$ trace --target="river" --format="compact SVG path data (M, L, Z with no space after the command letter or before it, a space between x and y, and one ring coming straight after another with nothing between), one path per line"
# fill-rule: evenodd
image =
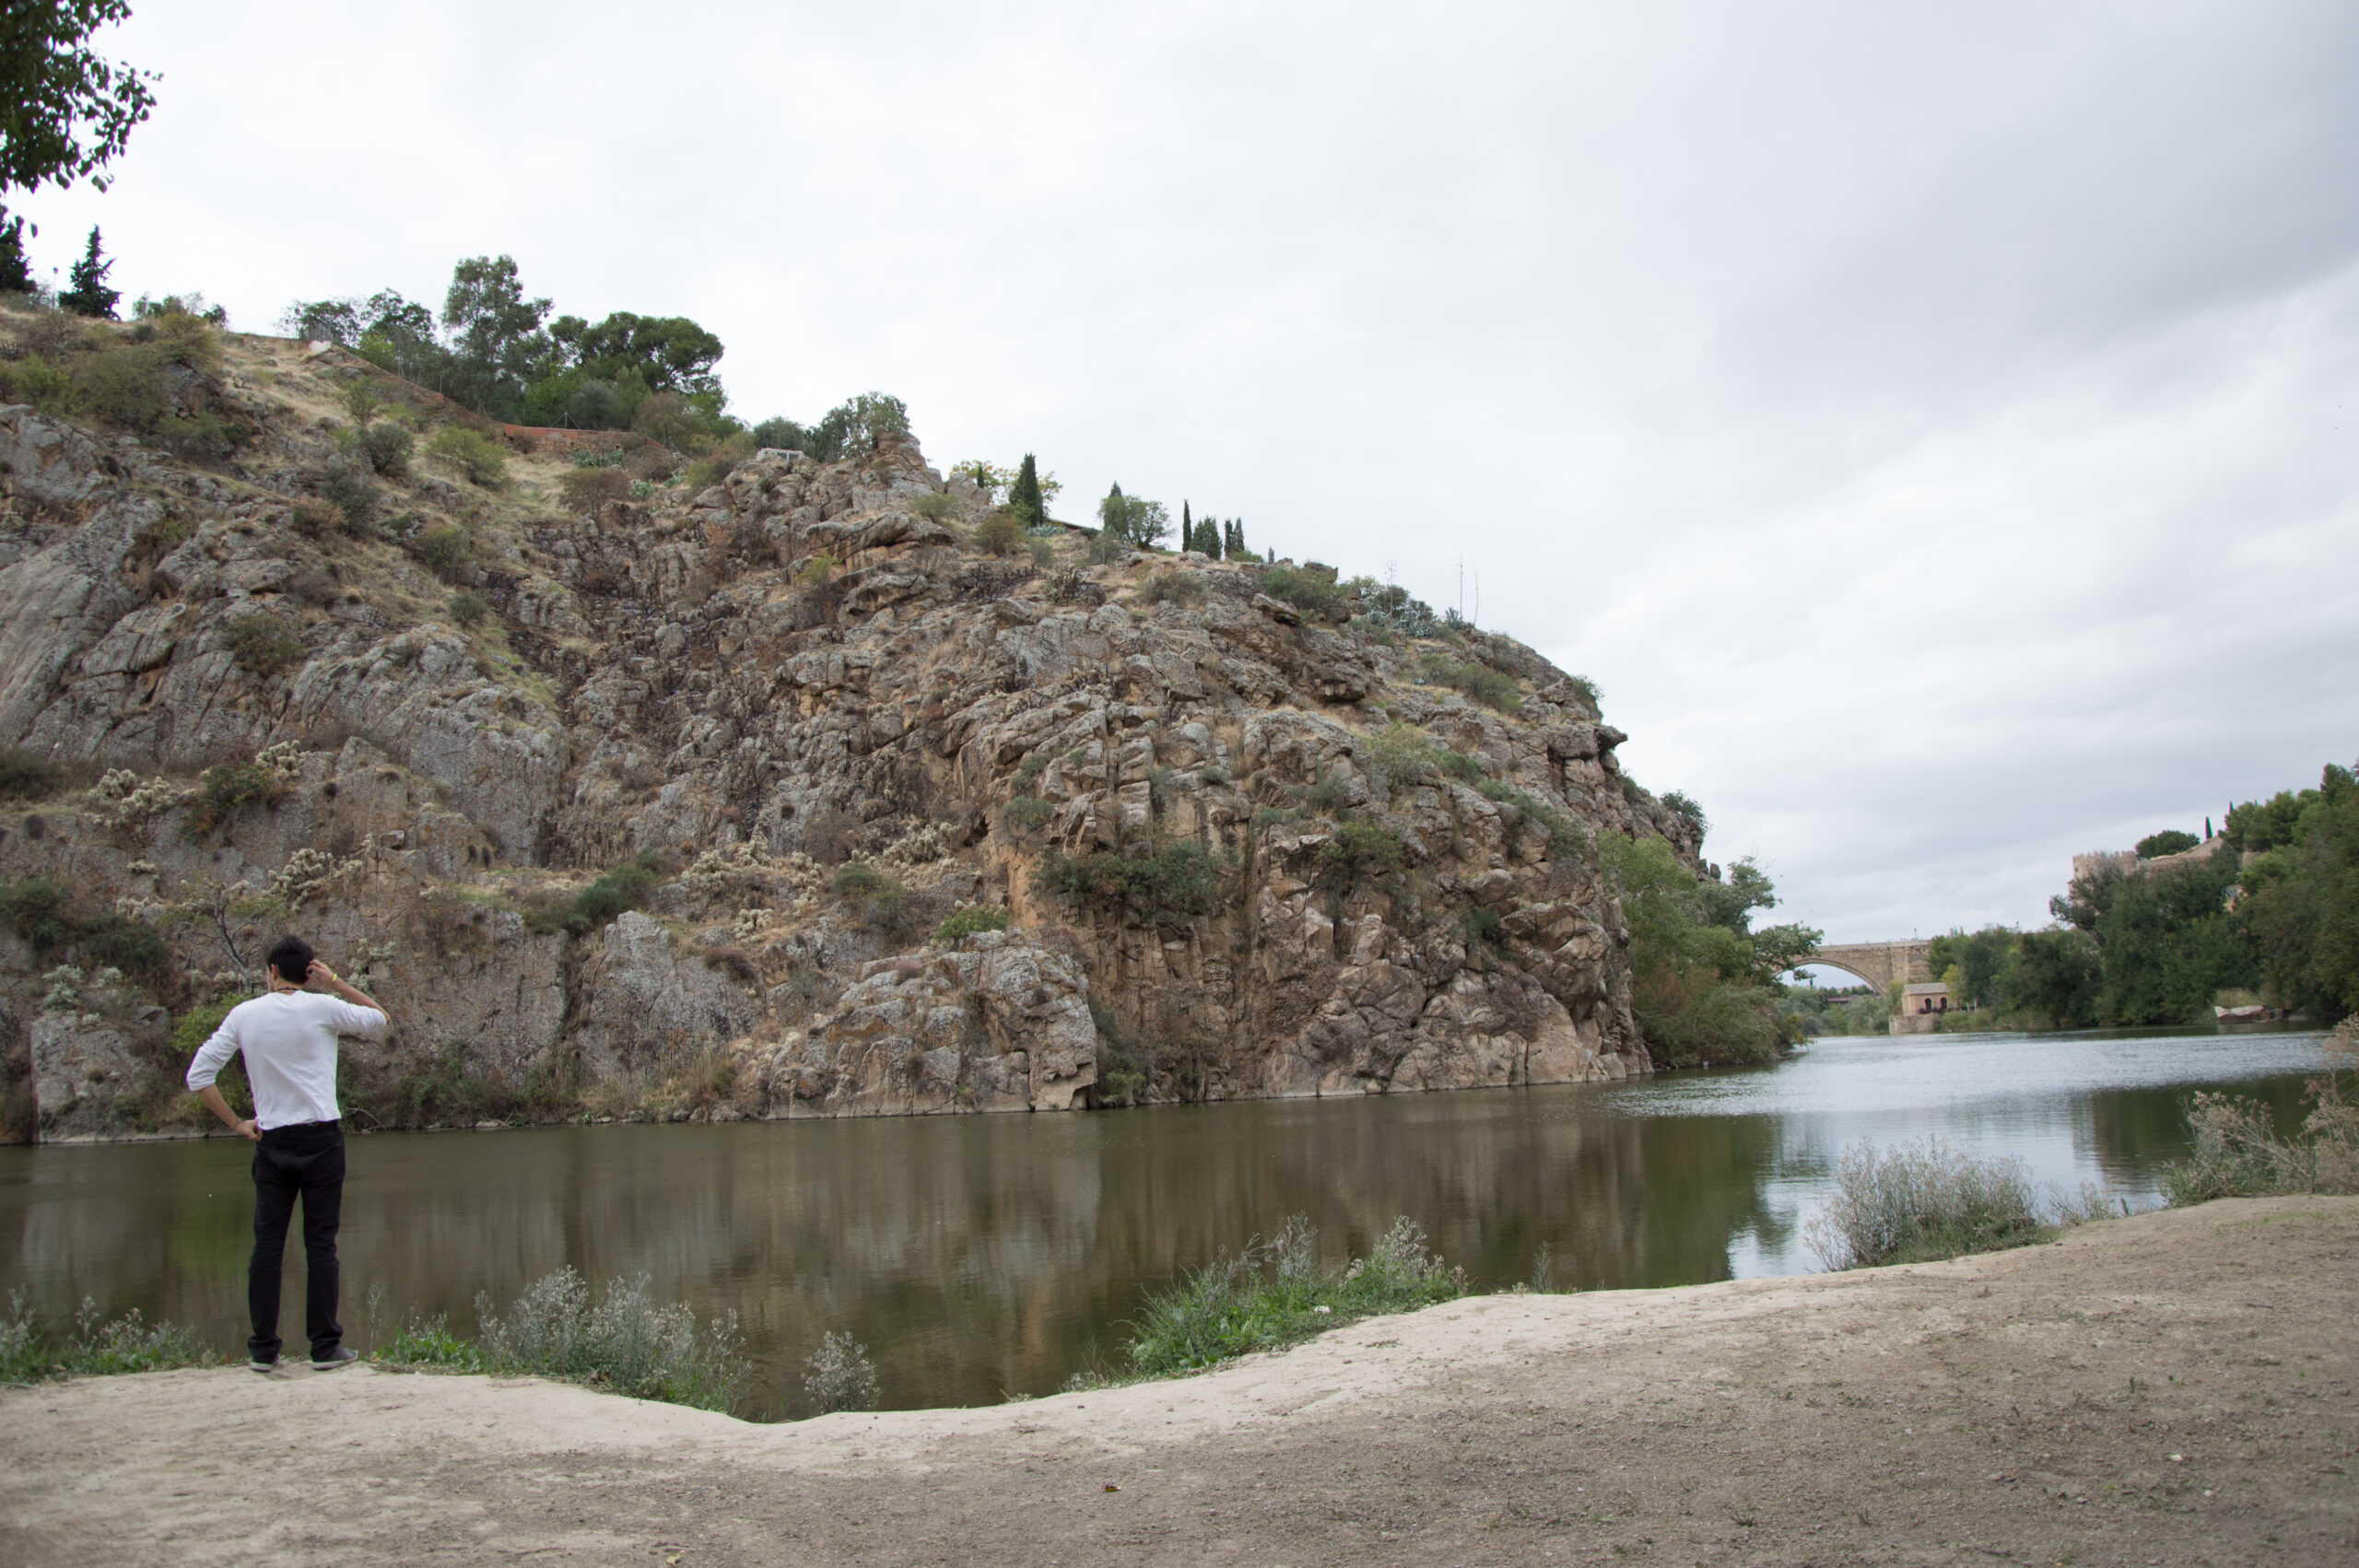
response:
M1655 1287L1815 1269L1802 1232L1845 1145L1940 1136L1975 1153L2020 1157L2036 1178L2072 1191L2092 1181L2137 1208L2156 1203L2158 1170L2188 1146L2184 1106L2192 1089L2230 1087L2268 1099L2289 1129L2321 1048L2317 1034L1828 1038L1778 1068L1672 1074L1627 1084L1161 1107L1124 1112L558 1129L353 1138L341 1235L347 1340L363 1349L417 1312L472 1332L478 1291L504 1303L533 1279L569 1262L595 1281L646 1271L659 1297L737 1312L757 1370L751 1409L801 1414L800 1363L827 1329L848 1329L871 1349L888 1408L982 1403L1048 1391L1115 1350L1142 1293L1304 1212L1332 1259L1362 1250L1399 1215L1413 1217L1480 1290L1527 1280L1543 1246L1558 1287ZM82 1300L198 1325L225 1350L241 1350L252 1193L243 1145L217 1141L0 1150L0 1291L22 1288L52 1326ZM300 1340L300 1246L291 1244L284 1330Z

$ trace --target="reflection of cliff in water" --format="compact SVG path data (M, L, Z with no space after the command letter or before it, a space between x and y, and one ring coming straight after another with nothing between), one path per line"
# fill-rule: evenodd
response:
M538 1275L569 1261L594 1280L647 1270L658 1293L740 1313L770 1408L792 1403L801 1359L826 1328L848 1328L871 1346L894 1403L978 1401L1053 1387L1096 1352L1110 1354L1144 1291L1307 1213L1331 1262L1365 1250L1402 1214L1424 1223L1435 1248L1485 1289L1526 1280L1543 1244L1558 1285L1618 1286L1724 1279L1731 1236L1761 1223L1771 1129L1752 1120L1602 1117L1578 1090L1448 1094L1357 1102L1268 1102L1078 1117L957 1117L739 1127L561 1129L498 1136L355 1139L344 1226L347 1328L361 1340L370 1284L381 1283L393 1317L440 1314L469 1330L479 1290L503 1301ZM43 1152L78 1166L65 1188L13 1188L18 1268L53 1321L82 1295L200 1323L225 1345L240 1339L248 1192L241 1152L217 1142Z

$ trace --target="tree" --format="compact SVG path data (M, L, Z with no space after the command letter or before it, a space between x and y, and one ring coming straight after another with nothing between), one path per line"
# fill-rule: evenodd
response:
M2022 933L2017 939L2006 1006L2036 1012L2053 1028L2072 1028L2095 1024L2102 975L2101 957L2095 940L2086 932L2070 928Z
M59 295L58 301L63 308L84 316L112 319L121 292L106 286L105 278L114 263L102 258L100 231L95 225L88 235L85 256L72 266L69 275L70 287Z
M1034 454L1028 452L1024 455L1016 477L1010 487L1009 504L1027 528L1040 526L1049 521L1037 471Z
M8 6L0 15L0 190L36 191L45 181L64 189L87 177L101 191L108 185L104 166L124 150L131 129L147 118L155 101L147 84L158 76L96 55L87 45L92 32L130 16L128 0L33 0Z
M1962 1006L1983 1009L1997 1008L2009 994L2008 985L2016 958L2018 933L2005 927L1991 926L1970 934L1959 930L1933 938L1929 944L1931 967L1949 980L1949 971L1955 970L1958 978L1952 981L1953 1000Z
M648 391L706 392L718 388L710 370L724 352L721 339L687 317L647 317L618 310L594 325L577 316L560 316L548 329L569 366L588 380L616 384L628 373L635 373Z
M555 347L543 326L552 306L547 298L527 299L522 294L517 265L511 256L466 258L455 265L440 321L452 338L452 394L482 414L512 413L521 404L523 386L546 371Z
M1099 507L1100 529L1109 541L1123 541L1140 549L1154 548L1171 530L1167 509L1160 503L1124 495L1118 483L1113 485Z
M2197 848L2201 841L2193 835L2183 830L2168 829L2155 833L2139 841L2135 848L2136 854L2142 859L2157 859Z
M2260 966L2271 1000L2305 1011L2323 1024L2359 1011L2359 783L2349 769L2331 765L2324 770L2319 790L2302 791L2290 834L2242 870L2243 892L2230 919Z
M0 219L0 292L28 294L34 292L36 286L31 275L29 260L23 247L26 220L20 216Z

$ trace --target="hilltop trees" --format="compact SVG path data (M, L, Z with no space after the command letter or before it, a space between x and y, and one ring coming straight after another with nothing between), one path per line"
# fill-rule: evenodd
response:
M112 320L121 292L107 286L105 279L114 263L102 258L100 231L95 225L89 234L84 257L73 265L69 276L70 287L58 296L59 306L76 314Z
M1010 486L1008 503L1027 528L1041 526L1049 521L1034 454L1027 452L1023 458L1015 480Z

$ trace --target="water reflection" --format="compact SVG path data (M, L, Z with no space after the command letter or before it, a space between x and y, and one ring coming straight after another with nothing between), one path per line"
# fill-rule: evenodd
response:
M2156 1167L2183 1151L2188 1088L2236 1082L2297 1120L2301 1073L2318 1059L2316 1036L2228 1039L1833 1041L1778 1070L1686 1075L1631 1085L1187 1107L1120 1114L594 1129L355 1139L344 1229L347 1325L357 1340L395 1326L364 1321L369 1283L381 1282L396 1313L442 1314L471 1329L478 1290L503 1300L534 1277L569 1261L595 1279L646 1270L659 1294L738 1312L759 1366L758 1403L773 1412L799 1406L798 1363L827 1328L847 1328L872 1348L891 1406L987 1402L1011 1392L1046 1392L1116 1342L1143 1290L1307 1212L1332 1259L1364 1249L1400 1214L1411 1215L1485 1289L1525 1279L1544 1245L1558 1283L1595 1288L1682 1283L1812 1268L1801 1230L1843 1146L1938 1133L1963 1146L2023 1157L2043 1181L2095 1181L2150 1202ZM201 1325L223 1346L239 1343L250 1196L243 1146L216 1142L0 1151L0 1287L23 1286L53 1322L83 1296Z

